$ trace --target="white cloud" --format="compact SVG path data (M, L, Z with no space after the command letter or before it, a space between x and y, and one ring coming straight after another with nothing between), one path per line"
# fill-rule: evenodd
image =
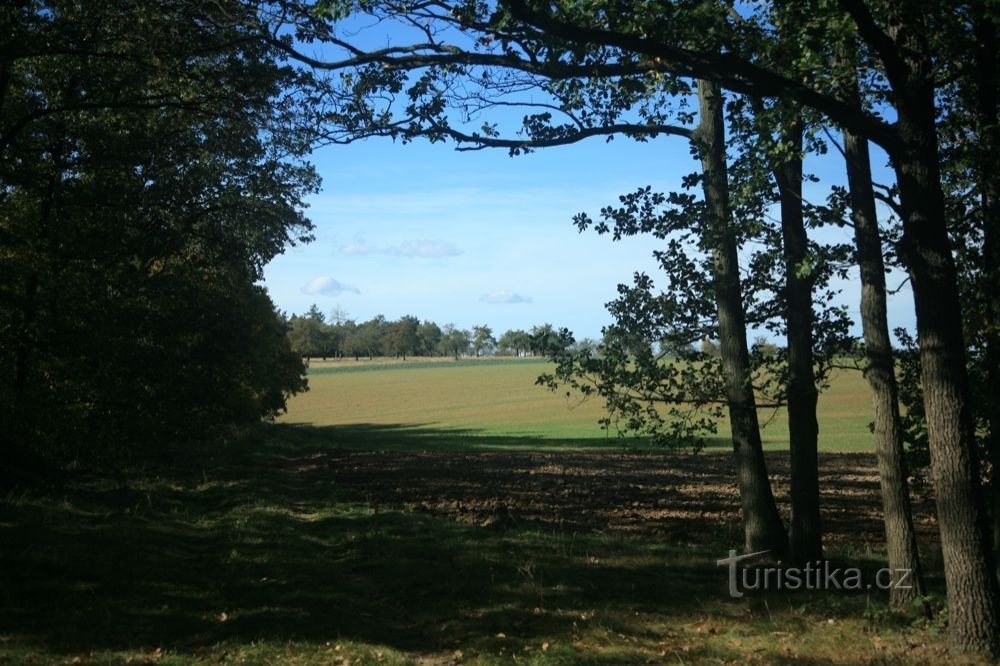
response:
M462 253L452 242L435 239L406 240L398 245L385 246L380 248L361 241L341 246L341 252L347 255L382 255L412 258L435 258L455 256Z
M508 291L493 292L480 296L479 301L486 303L497 304L508 304L531 303L533 299Z
M332 277L326 276L321 276L310 280L306 285L301 288L304 294L330 296L346 293L361 294L360 290L354 286L342 283Z
M359 255L379 254L379 249L363 242L356 242L341 246L341 253L352 256Z

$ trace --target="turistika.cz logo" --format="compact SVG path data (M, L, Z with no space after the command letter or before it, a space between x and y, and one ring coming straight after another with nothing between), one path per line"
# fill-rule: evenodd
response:
M833 566L829 561L811 562L801 567L740 567L739 563L768 554L767 550L739 555L736 550L729 550L729 557L717 560L717 566L727 566L729 595L734 598L742 598L745 591L804 590L826 590L847 591L903 589L911 589L912 570L883 568L876 571L873 577L867 576L861 569L849 567L843 568Z

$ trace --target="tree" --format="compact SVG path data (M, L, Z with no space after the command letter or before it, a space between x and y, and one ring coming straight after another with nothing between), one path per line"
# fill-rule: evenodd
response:
M766 472L753 389L750 380L751 373L736 240L729 200L723 109L723 93L715 83L699 81L700 121L692 139L697 147L703 170L703 185L706 209L706 237L712 253L713 284L719 324L718 329L723 371L726 379L726 392L743 514L746 548L753 551L768 550L783 554L787 548L786 534L776 507Z
M419 348L420 340L418 334L420 323L416 317L407 315L396 321L388 324L385 341L385 347L387 352L397 357L402 357L405 361L407 354L415 354Z
M360 355L366 355L370 361L384 352L388 325L383 315L377 315L372 319L357 325L352 332L348 342L351 354L355 356L355 360L359 359Z
M471 337L468 331L456 328L453 324L448 324L443 327L440 343L442 353L448 355L453 355L456 361L463 355L468 352L471 342Z
M292 349L305 358L326 357L328 352L329 330L325 323L325 317L314 303L304 316L293 316L290 321L290 329L288 336Z
M530 338L528 333L519 329L511 329L502 334L497 343L498 353L504 354L508 354L519 357L527 353L530 346Z
M658 74L648 76L647 66L613 64L595 71L589 63L559 61L564 54L578 61L585 58L579 50L566 52L538 33L522 34L516 25L510 35L501 35L495 52L483 53L463 50L435 41L439 29L443 35L453 29L485 30L490 35L481 43L492 44L495 32L505 33L510 25L504 22L503 11L483 22L465 9L437 2L414 9L376 2L363 9L377 16L400 19L405 25L422 24L428 41L414 46L366 54L350 48L351 57L341 62L324 63L307 57L286 44L288 55L314 67L333 70L360 65L344 79L344 88L329 92L330 108L327 114L329 140L349 142L365 136L399 136L405 141L421 135L436 140L446 137L478 147L505 147L514 154L535 148L570 143L592 136L621 133L643 139L665 133L691 138L693 131L681 125L693 116L682 110L677 112L680 124L666 123L669 109L663 102L672 95L691 94L690 84ZM494 126L486 123L480 132L456 129L445 112L450 108L460 108L465 115L469 110L490 108L492 94L539 87L556 102L540 105L543 111L524 118L525 139L501 139ZM569 344L550 327L532 332L532 353L557 354ZM434 66L407 89L407 101L399 119L389 110L405 83L405 70ZM745 491L766 487L772 508L768 513L771 518L777 518L764 466L756 463L741 473L744 482L749 475L760 476L754 483L742 483ZM490 68L475 77L466 67L472 65L507 68L528 75L525 80ZM487 93L464 93L465 85L451 85L465 75ZM533 48L556 51L557 56L539 63ZM639 121L623 123L616 121L634 107L638 109ZM571 122L561 125L552 120L554 110ZM744 365L738 362L724 365L725 371L737 371ZM783 539L770 541L775 551L784 551ZM748 517L748 530L760 535L760 525L749 527L753 520ZM756 425L755 410L741 410L755 416L744 425ZM601 76L617 76L621 79L608 84ZM734 295L728 286L716 296ZM734 387L746 378L731 377ZM534 109L540 106L530 101L521 103ZM738 276L738 265L733 263L730 272ZM377 68L367 66L373 60L382 64ZM736 308L743 308L736 290Z
M289 393L304 389L302 362L289 349L281 322L259 280L263 265L293 240L306 240L311 226L301 213L302 198L317 187L316 175L302 159L307 149L300 105L291 93L307 76L282 65L276 49L253 37L254 10L240 3L151 2L124 9L97 2L57 3L37 1L6 5L0 11L8 40L0 72L0 231L6 249L0 258L0 347L2 420L12 426L12 444L3 451L6 474L28 469L41 458L58 465L73 461L123 476L132 462L188 441L205 440L280 412Z
M427 356L432 356L436 354L442 337L442 333L441 328L435 323L424 319L418 328L417 335L419 343L419 354Z
M481 353L488 354L493 352L497 345L497 341L493 336L491 327L484 325L478 325L473 327L472 332L472 339L471 343L475 356L479 357Z
M856 260L860 270L861 291L860 312L864 343L865 363L864 374L871 388L875 410L874 427L889 567L894 573L908 571L913 582L908 586L894 585L890 591L890 604L896 607L909 606L925 593L909 494L908 475L903 444L903 429L900 415L895 363L888 325L884 260L867 142L850 130L843 130L843 147L855 240ZM849 76L844 83L844 99L860 103L857 81ZM852 70L856 68L846 46L837 55Z
M565 350L571 343L570 337L565 329L558 331L549 323L545 323L541 325L536 325L531 328L528 339L528 344L532 354L540 356L551 355Z
M780 210L780 232L784 282L782 295L787 345L787 376L785 389L790 443L791 516L789 530L789 554L793 562L802 563L822 560L822 538L818 468L818 444L819 426L816 412L819 392L815 370L813 288L818 272L816 257L810 246L806 227L802 184L803 166L804 120L800 108L784 109L779 107L769 114L758 100L753 100L756 110L754 121L758 128L759 140L764 146L765 158L777 187ZM779 41L780 51L776 56L796 61L802 54L787 45L795 42L784 37ZM768 128L770 118L774 118L779 129L775 138ZM779 33L788 33L788 27L783 20L779 25Z

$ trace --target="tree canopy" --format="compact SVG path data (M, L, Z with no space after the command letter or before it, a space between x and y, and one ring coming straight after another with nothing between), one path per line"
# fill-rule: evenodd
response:
M4 368L0 402L14 442L4 453L21 462L29 458L89 462L140 457L166 444L202 438L280 412L289 393L304 389L303 368L260 281L264 265L291 243L309 240L311 224L303 214L303 197L318 188L318 177L304 159L310 147L298 92L309 76L283 64L280 52L258 37L255 8L239 2L65 3L37 2L6 4L1 11L7 36L0 80L0 229L5 249L0 258L0 363Z

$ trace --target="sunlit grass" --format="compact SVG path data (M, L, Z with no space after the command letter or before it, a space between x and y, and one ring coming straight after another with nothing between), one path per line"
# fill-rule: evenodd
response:
M503 360L473 359L456 362L450 359L397 361L382 359L374 361L348 359L328 362L314 361L309 375L310 391L293 398L282 422L322 426L364 424L380 426L405 424L415 429L454 430L462 433L465 439L474 443L476 433L493 438L507 436L513 438L510 446L517 447L516 438L527 437L552 440L546 445L579 448L632 446L642 444L631 437L619 440L615 431L604 431L598 423L605 414L603 402L596 398L584 399L579 395L554 392L535 384L535 379L553 366L542 359ZM874 419L870 391L860 372L837 370L819 401L820 449L827 451L873 451L874 443L868 424ZM789 446L785 410L761 409L762 434L767 450L779 450ZM728 424L723 421L710 445L726 447L729 435Z

